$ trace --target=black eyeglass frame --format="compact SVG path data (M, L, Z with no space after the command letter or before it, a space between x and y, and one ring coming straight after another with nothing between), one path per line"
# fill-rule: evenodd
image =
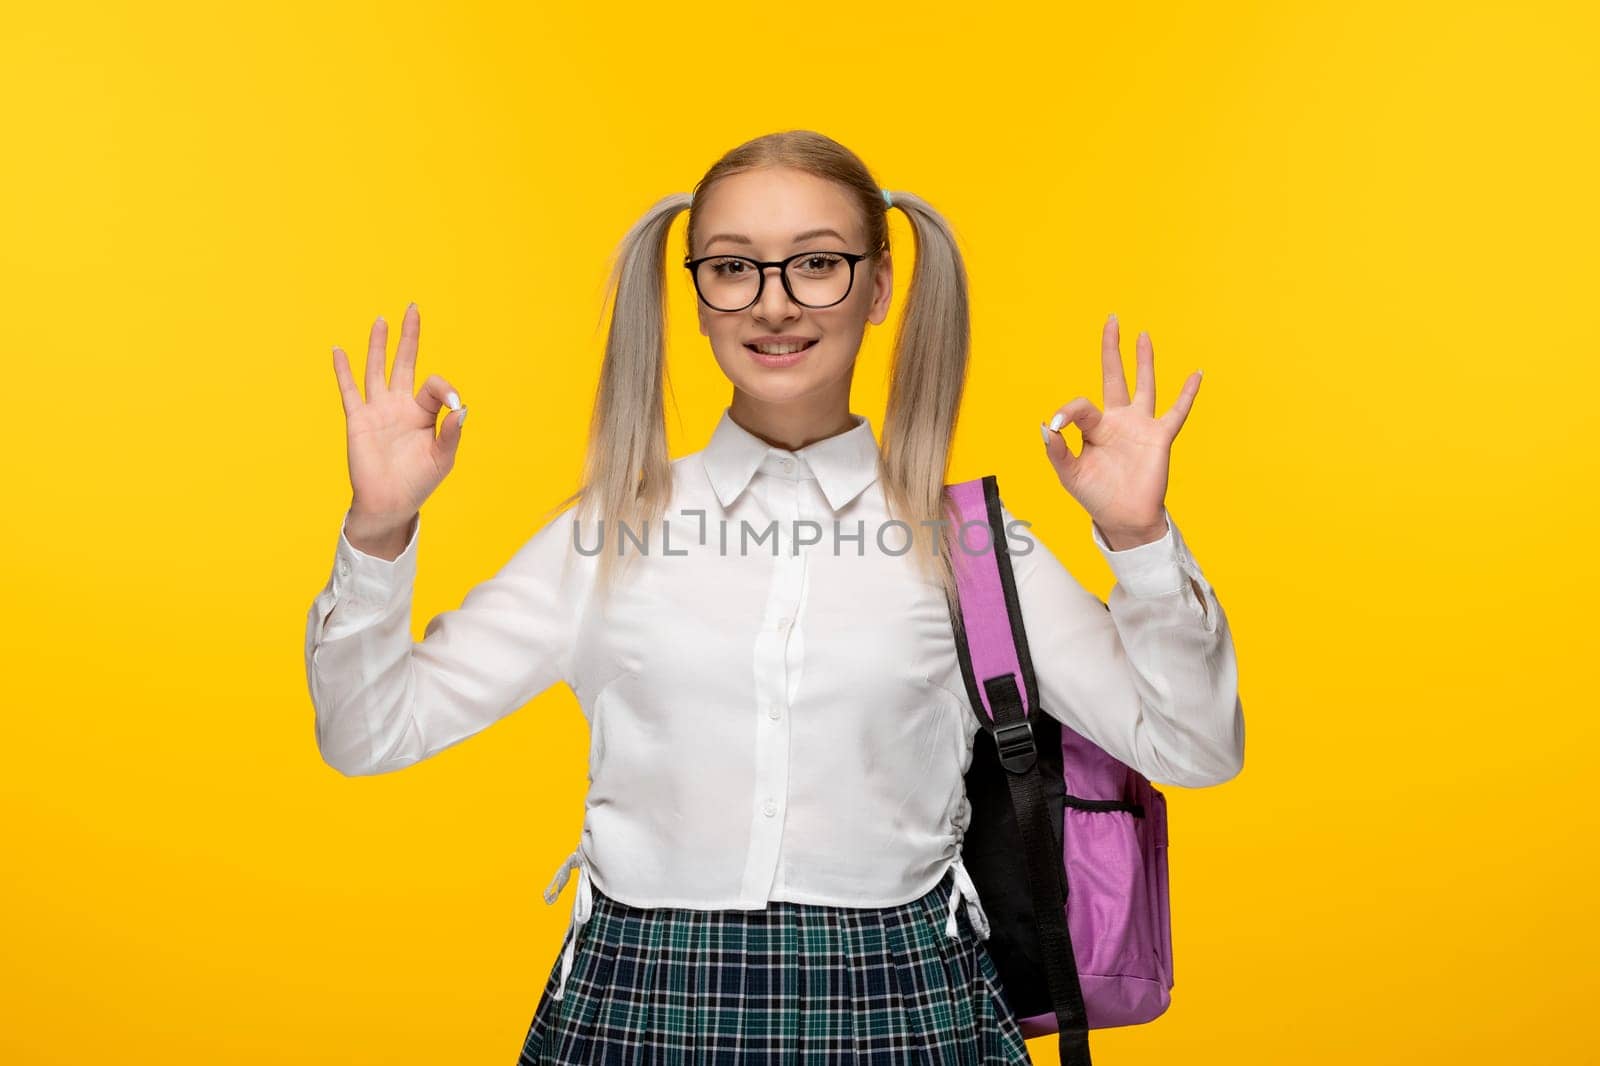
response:
M689 271L698 297L708 308L723 313L735 313L745 310L759 302L764 290L768 268L779 267L779 277L787 295L797 305L811 309L819 309L835 306L849 296L853 289L856 266L860 261L872 257L886 248L889 242L883 241L875 250L865 253L844 252L828 249L815 249L796 253L779 261L759 261L752 258L728 253L718 253L691 259L687 254L683 264ZM822 305L809 304L797 299L787 275L787 265L793 261L815 255L830 255L842 257L850 264L850 279L845 291L838 300ZM719 308L709 302L700 289L697 269L699 264L714 259L735 259L754 265L758 274L758 285L754 297L746 305L732 309Z

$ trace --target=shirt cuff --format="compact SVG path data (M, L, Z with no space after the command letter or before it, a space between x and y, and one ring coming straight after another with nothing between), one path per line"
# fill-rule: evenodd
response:
M1092 539L1102 553L1119 583L1133 596L1154 597L1181 591L1188 579L1183 566L1184 552L1182 541L1168 512L1162 509L1167 531L1157 540L1122 550L1113 550L1104 538L1097 524L1091 521Z
M407 545L398 557L391 561L361 551L348 541L342 520L336 554L333 581L334 600L353 606L380 611L395 604L411 590L417 570L416 554L421 519L419 515L413 518Z

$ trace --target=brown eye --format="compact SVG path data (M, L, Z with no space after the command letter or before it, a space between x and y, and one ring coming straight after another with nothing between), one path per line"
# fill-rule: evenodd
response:
M796 261L795 266L802 273L810 277L824 277L843 263L843 258L827 253L814 253Z

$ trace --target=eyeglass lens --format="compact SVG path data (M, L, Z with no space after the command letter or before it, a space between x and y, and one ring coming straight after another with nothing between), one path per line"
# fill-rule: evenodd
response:
M830 306L842 300L851 288L853 271L848 260L833 253L817 252L804 255L789 262L785 270L789 286L797 302L810 307ZM751 260L727 256L712 258L698 264L696 278L699 292L709 305L718 310L740 310L753 303L760 285L760 271Z

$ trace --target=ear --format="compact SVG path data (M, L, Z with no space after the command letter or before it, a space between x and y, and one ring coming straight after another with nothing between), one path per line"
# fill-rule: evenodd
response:
M691 292L693 296L697 314L697 320L700 334L709 338L709 332L707 324L707 319L706 308L703 302L699 299L697 294L693 294L692 285L691 281Z
M868 320L875 325L881 325L887 318L893 287L893 266L890 254L886 249L877 261L874 272L874 294L869 310Z

